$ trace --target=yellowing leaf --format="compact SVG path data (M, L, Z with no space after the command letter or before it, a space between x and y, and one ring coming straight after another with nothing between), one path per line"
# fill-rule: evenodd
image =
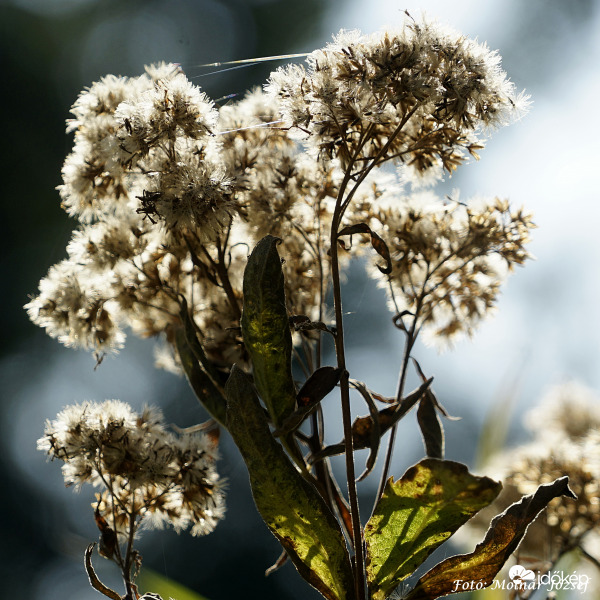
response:
M529 525L551 500L562 495L575 497L568 486L568 477L563 477L550 484L540 486L535 493L524 497L519 501L513 504L504 512L493 520L484 538L471 554L455 556L441 562L421 577L414 588L405 600L432 600L457 591L456 581L479 583L484 587L490 585L495 577L511 554L515 551L526 532Z
M403 580L413 573L433 551L478 511L492 502L500 491L502 485L486 477L478 477L470 474L466 466L459 463L428 458L410 468L396 483L390 478L372 516L365 528L365 539L367 550L367 579L373 600L383 600Z
M354 600L352 571L344 538L338 523L318 491L300 475L270 431L262 408L251 383L241 370L234 366L226 386L228 428L246 463L249 472L252 491L258 510L266 524L285 549L301 575L328 600Z
M280 426L284 420L295 408L296 396L291 368L292 340L285 300L284 281L280 258L277 251L278 238L267 235L256 246L250 256L244 274L243 286L244 304L241 322L244 343L252 361L255 385L276 426Z

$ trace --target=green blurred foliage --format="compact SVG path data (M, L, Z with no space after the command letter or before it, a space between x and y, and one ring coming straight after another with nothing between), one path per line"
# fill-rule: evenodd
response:
M137 582L138 587L141 593L152 592L158 594L165 600L171 597L175 600L208 600L205 597L197 593L175 581L150 569L144 569Z

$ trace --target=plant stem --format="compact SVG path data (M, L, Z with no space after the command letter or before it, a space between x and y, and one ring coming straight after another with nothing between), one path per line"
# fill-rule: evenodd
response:
M389 138L384 146L380 149L375 157L369 157L370 163L361 171L352 188L346 197L341 208L340 220L352 199L361 184L375 167L379 166L387 160L386 155L388 149L399 134L412 115L416 112L420 105L416 104L412 109L405 114L396 128ZM369 126L365 133L361 142L358 146L355 155L348 168L347 175L350 175L350 172L364 144L367 140L372 126ZM345 178L342 187L348 184Z
M335 338L335 343L338 367L342 370L340 381L342 412L345 444L345 456L348 491L352 520L353 535L355 558L355 587L357 600L366 600L363 543L355 476L351 419L348 373L346 369L344 341L342 302L338 256L338 220L334 214L331 233L331 246L330 250L334 301L335 318L337 330Z
M407 333L407 338L405 343L404 352L397 390L396 401L398 405L401 402L404 391L404 389L410 356L414 343L414 326L415 321L412 327ZM397 423L395 423L391 429L387 447L385 461L373 510L382 495L388 478L396 435Z
M241 311L236 296L229 279L229 275L225 263L225 254L224 243L222 247L220 239L216 244L218 256L218 260L215 265L218 275L231 307L237 320L241 320Z
M340 383L345 450L346 471L353 532L353 542L355 554L355 583L357 600L366 600L365 575L365 566L363 548L363 538L359 511L354 464L349 385L349 375L346 369L341 291L338 252L338 232L342 217L358 188L373 168L377 166L406 123L418 108L418 104L403 116L402 120L386 143L369 165L363 170L350 191L346 195L346 190L351 180L352 169L359 155L370 136L372 129L372 124L363 132L349 163L345 168L345 174L340 186L332 220L330 240L331 272L333 288L335 317L337 332L335 338L335 344L338 367L342 370ZM391 450L388 448L389 460L391 460ZM410 357L410 348L406 351ZM408 357L404 362L408 365ZM405 386L402 380L401 387ZM407 371L405 366L402 371Z
M406 332L406 339L397 390L396 401L396 406L399 407L403 397L407 374L411 353L420 330L417 326L420 316L425 294L423 289L420 295L418 296L411 326ZM377 503L381 497L389 474L389 470L393 453L397 423L396 421L391 430L387 448L385 461L375 502L372 510L374 510Z
M133 551L133 544L134 540L136 515L134 507L135 498L132 495L132 503L129 526L129 534L127 542L125 561L122 571L122 575L125 581L127 593L127 600L131 599L135 600L136 596L135 591L135 587L131 579Z

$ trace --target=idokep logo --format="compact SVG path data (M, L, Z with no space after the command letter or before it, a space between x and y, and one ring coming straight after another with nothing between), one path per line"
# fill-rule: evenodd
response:
M531 570L529 570L522 566L517 564L510 568L509 572L509 576L512 581L516 584L521 583L525 584L527 582L535 580L535 573Z
M587 574L567 573L557 571L537 574L523 566L517 564L510 568L508 575L510 579L502 581L496 580L488 587L492 589L513 590L517 591L534 590L545 588L548 592L561 590L570 591L578 591L582 594L586 593L590 578ZM476 580L468 581L455 579L453 592L481 590L485 587L484 582Z

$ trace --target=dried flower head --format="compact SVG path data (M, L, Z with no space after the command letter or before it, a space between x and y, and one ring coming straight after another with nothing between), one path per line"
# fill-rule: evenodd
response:
M116 304L106 292L110 284L105 278L86 269L80 264L65 260L51 267L47 276L40 281L40 294L25 306L32 321L36 324L45 328L48 335L57 339L67 347L78 347L102 353L115 351L122 347L125 337L115 317Z
M577 443L585 440L593 430L600 430L600 397L593 391L580 383L573 381L568 383L552 387L542 399L540 403L525 415L525 422L529 429L537 436L551 436L555 439L566 439Z
M526 105L526 97L516 95L513 86L500 68L498 55L484 46L433 23L407 21L401 30L364 36L357 31L343 31L326 47L309 54L307 68L297 65L282 67L272 74L267 90L281 100L283 118L286 125L304 133L322 157L338 157L344 166L356 161L393 159L410 165L420 173L433 169L443 168L450 172L464 161L466 152L473 154L482 146L481 132L486 128L501 125L513 120Z
M529 528L519 550L521 556L542 561L549 570L562 555L578 548L600 548L600 429L592 421L586 429L582 419L585 415L590 416L597 410L597 399L591 391L578 384L572 383L566 386L559 386L550 391L542 402L526 415L525 420L531 424L535 421L533 442L496 456L488 467L496 477L504 481L504 489L493 505L469 524L470 531L476 533L489 524L489 517L504 509L523 495L532 493L539 485L548 483L566 474L569 478L569 486L578 498L561 497L553 500ZM569 426L568 419L562 422L556 420L560 413L583 426L567 433Z
M289 313L322 321L326 314L325 298L331 277L329 250L332 226L367 223L384 238L395 260L387 282L395 310L412 312L417 325L438 339L449 340L462 331L469 333L494 304L504 271L525 260L530 217L499 202L480 207L435 202L430 205L398 197L399 184L374 168L391 159L423 179L451 170L482 146L483 131L518 116L519 99L500 68L497 54L435 24L408 22L402 30L369 36L343 31L332 44L309 55L308 67L290 66L273 73L266 92L256 88L240 100L217 109L201 90L189 82L179 66L164 63L146 68L146 74L136 78L106 77L80 94L67 129L76 133L73 151L66 159L60 191L66 210L81 222L67 249L69 256L42 281L39 295L26 306L32 319L66 344L93 349L98 356L121 347L127 327L140 336L159 336L173 344L185 304L196 325L198 336L210 360L225 368L247 359L238 333L242 302L241 284L246 257L253 245L267 233L280 237ZM350 254L338 252L343 268ZM306 142L298 143L298 131L307 134ZM353 248L363 248L367 239L360 239Z
M392 261L392 272L385 276L378 270L371 270L388 289L392 309L406 318L414 320L416 332L423 329L430 342L441 344L450 342L460 333L470 334L494 306L504 277L515 265L521 265L530 256L525 247L529 239L529 232L533 225L530 215L521 211L512 211L507 202L499 200L466 204L453 201L443 202L427 192L386 208L373 208L371 218L374 230L378 231L390 250Z
M216 451L214 443L204 434L186 435L178 437L166 430L161 412L155 408L146 408L139 415L122 401L110 400L100 404L88 402L67 407L54 420L46 423L45 434L38 442L38 449L64 462L62 469L65 483L79 488L86 482L103 489L94 505L98 519L103 519L120 540L125 540L142 526L149 527L161 527L168 523L178 531L191 527L192 535L203 535L211 532L224 514L223 482L215 471Z
M223 154L229 173L233 173L242 220L245 226L240 236L255 243L268 233L283 240L279 250L282 255L288 305L291 314L307 316L314 320L320 319L329 276L328 244L333 210L345 174L337 161L319 162L300 152L296 141L291 138L287 129L280 127L279 104L277 98L255 89L239 102L230 104L220 109L220 123ZM375 201L376 182L383 179L375 175L356 195L357 202Z
M137 78L105 78L82 93L71 110L76 117L69 122L68 130L75 130L74 151L67 157L63 171L64 184L59 188L67 212L85 222L101 219L108 214L137 211L153 221L161 221L170 231L188 227L201 237L211 238L228 223L234 210L229 184L218 156L217 142L212 132L218 117L217 111L206 95L190 82L177 65L163 64L148 68L148 73Z
M209 309L205 297L223 293L214 286L215 263L224 258L230 224L237 205L225 166L220 156L220 142L213 133L219 115L208 97L190 83L177 65L162 64L147 68L147 73L137 78L107 77L83 91L71 110L75 116L67 128L75 132L74 150L66 159L60 191L65 209L81 222L67 248L69 258L53 267L40 284L40 293L26 305L31 319L67 345L92 349L99 357L122 347L127 326L141 336L164 334L172 339L172 328L180 324L178 294L186 295L195 315L205 322L214 320L214 315L199 315ZM218 318L222 331L235 326L235 306L227 312L226 322ZM220 306L234 301L224 295L216 302Z

